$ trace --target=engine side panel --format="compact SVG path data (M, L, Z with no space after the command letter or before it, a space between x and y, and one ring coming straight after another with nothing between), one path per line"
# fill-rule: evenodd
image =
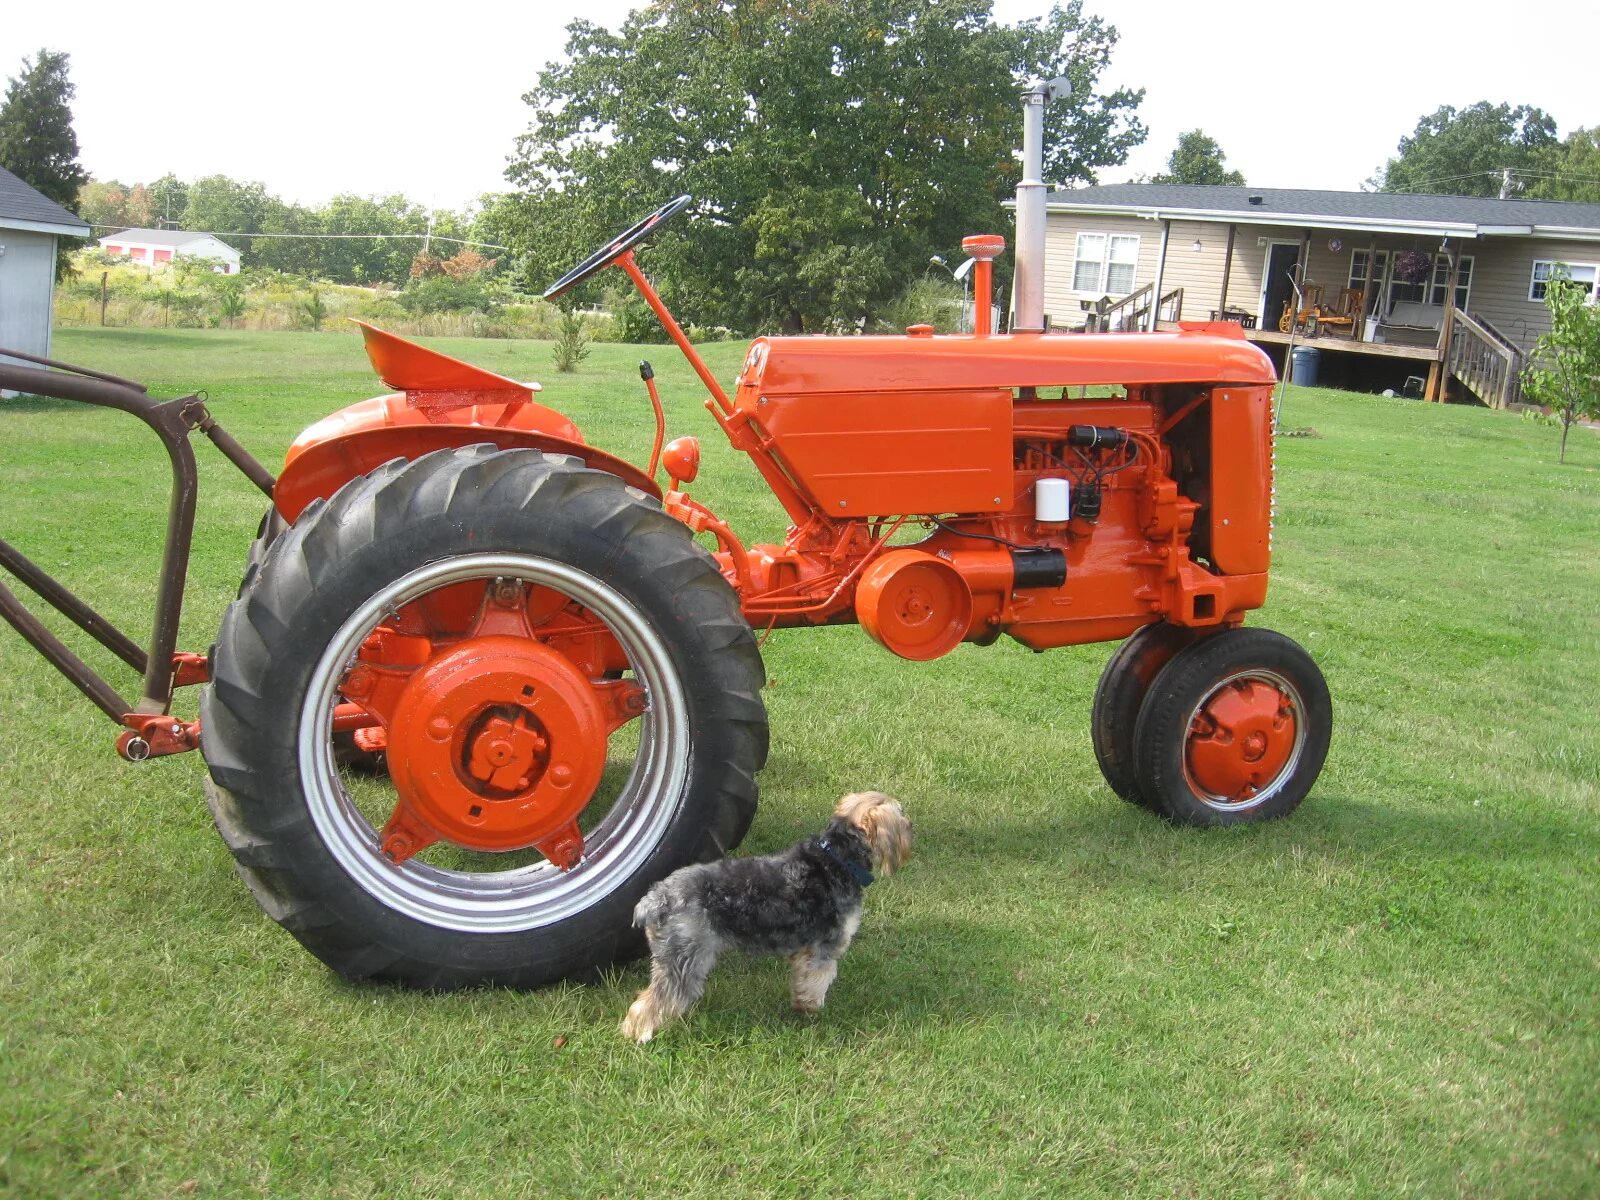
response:
M990 513L1012 506L1012 399L1010 390L991 388L954 391L756 394L741 389L739 400L798 486L831 517L876 516L910 513Z

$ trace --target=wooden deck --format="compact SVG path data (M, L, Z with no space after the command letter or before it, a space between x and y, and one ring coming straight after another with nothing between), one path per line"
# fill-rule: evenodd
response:
M1294 345L1314 347L1320 350L1383 357L1394 357L1435 363L1442 358L1437 346L1418 346L1360 341L1344 337L1310 337L1299 335L1294 338ZM1246 337L1253 342L1287 345L1291 340L1289 335L1276 330L1245 330Z

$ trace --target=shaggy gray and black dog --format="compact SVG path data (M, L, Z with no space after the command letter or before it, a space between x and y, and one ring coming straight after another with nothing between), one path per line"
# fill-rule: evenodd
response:
M790 957L792 968L791 997L796 1012L818 1012L861 919L865 888L873 881L873 869L888 876L910 857L911 827L898 801L875 791L843 796L824 832L774 854L684 867L653 887L635 907L634 924L645 928L653 959L650 985L636 998L620 1027L623 1035L641 1043L650 1041L657 1029L695 1004L720 953L727 949Z

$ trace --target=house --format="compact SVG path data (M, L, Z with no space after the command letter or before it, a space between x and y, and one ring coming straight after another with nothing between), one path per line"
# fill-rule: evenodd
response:
M1600 288L1600 204L1427 195L1185 185L1121 184L1054 191L1047 199L1045 307L1054 328L1155 328L1179 320L1234 320L1281 365L1289 342L1319 350L1323 375L1348 386L1398 386L1407 379L1433 399L1448 395L1499 406L1519 399L1517 380L1523 360L1549 322L1543 299L1546 282L1559 265L1594 296Z
M0 347L45 357L50 353L58 237L89 237L89 225L8 171L0 167Z
M221 261L223 274L237 274L240 269L240 252L212 235L185 231L130 228L99 239L99 245L107 254L129 257L132 261L150 266L166 265L176 256L201 257Z

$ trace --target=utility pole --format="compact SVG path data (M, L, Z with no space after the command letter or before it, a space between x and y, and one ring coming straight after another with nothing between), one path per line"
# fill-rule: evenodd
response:
M1513 183L1512 168L1508 167L1503 167L1499 199L1504 200L1509 198Z

